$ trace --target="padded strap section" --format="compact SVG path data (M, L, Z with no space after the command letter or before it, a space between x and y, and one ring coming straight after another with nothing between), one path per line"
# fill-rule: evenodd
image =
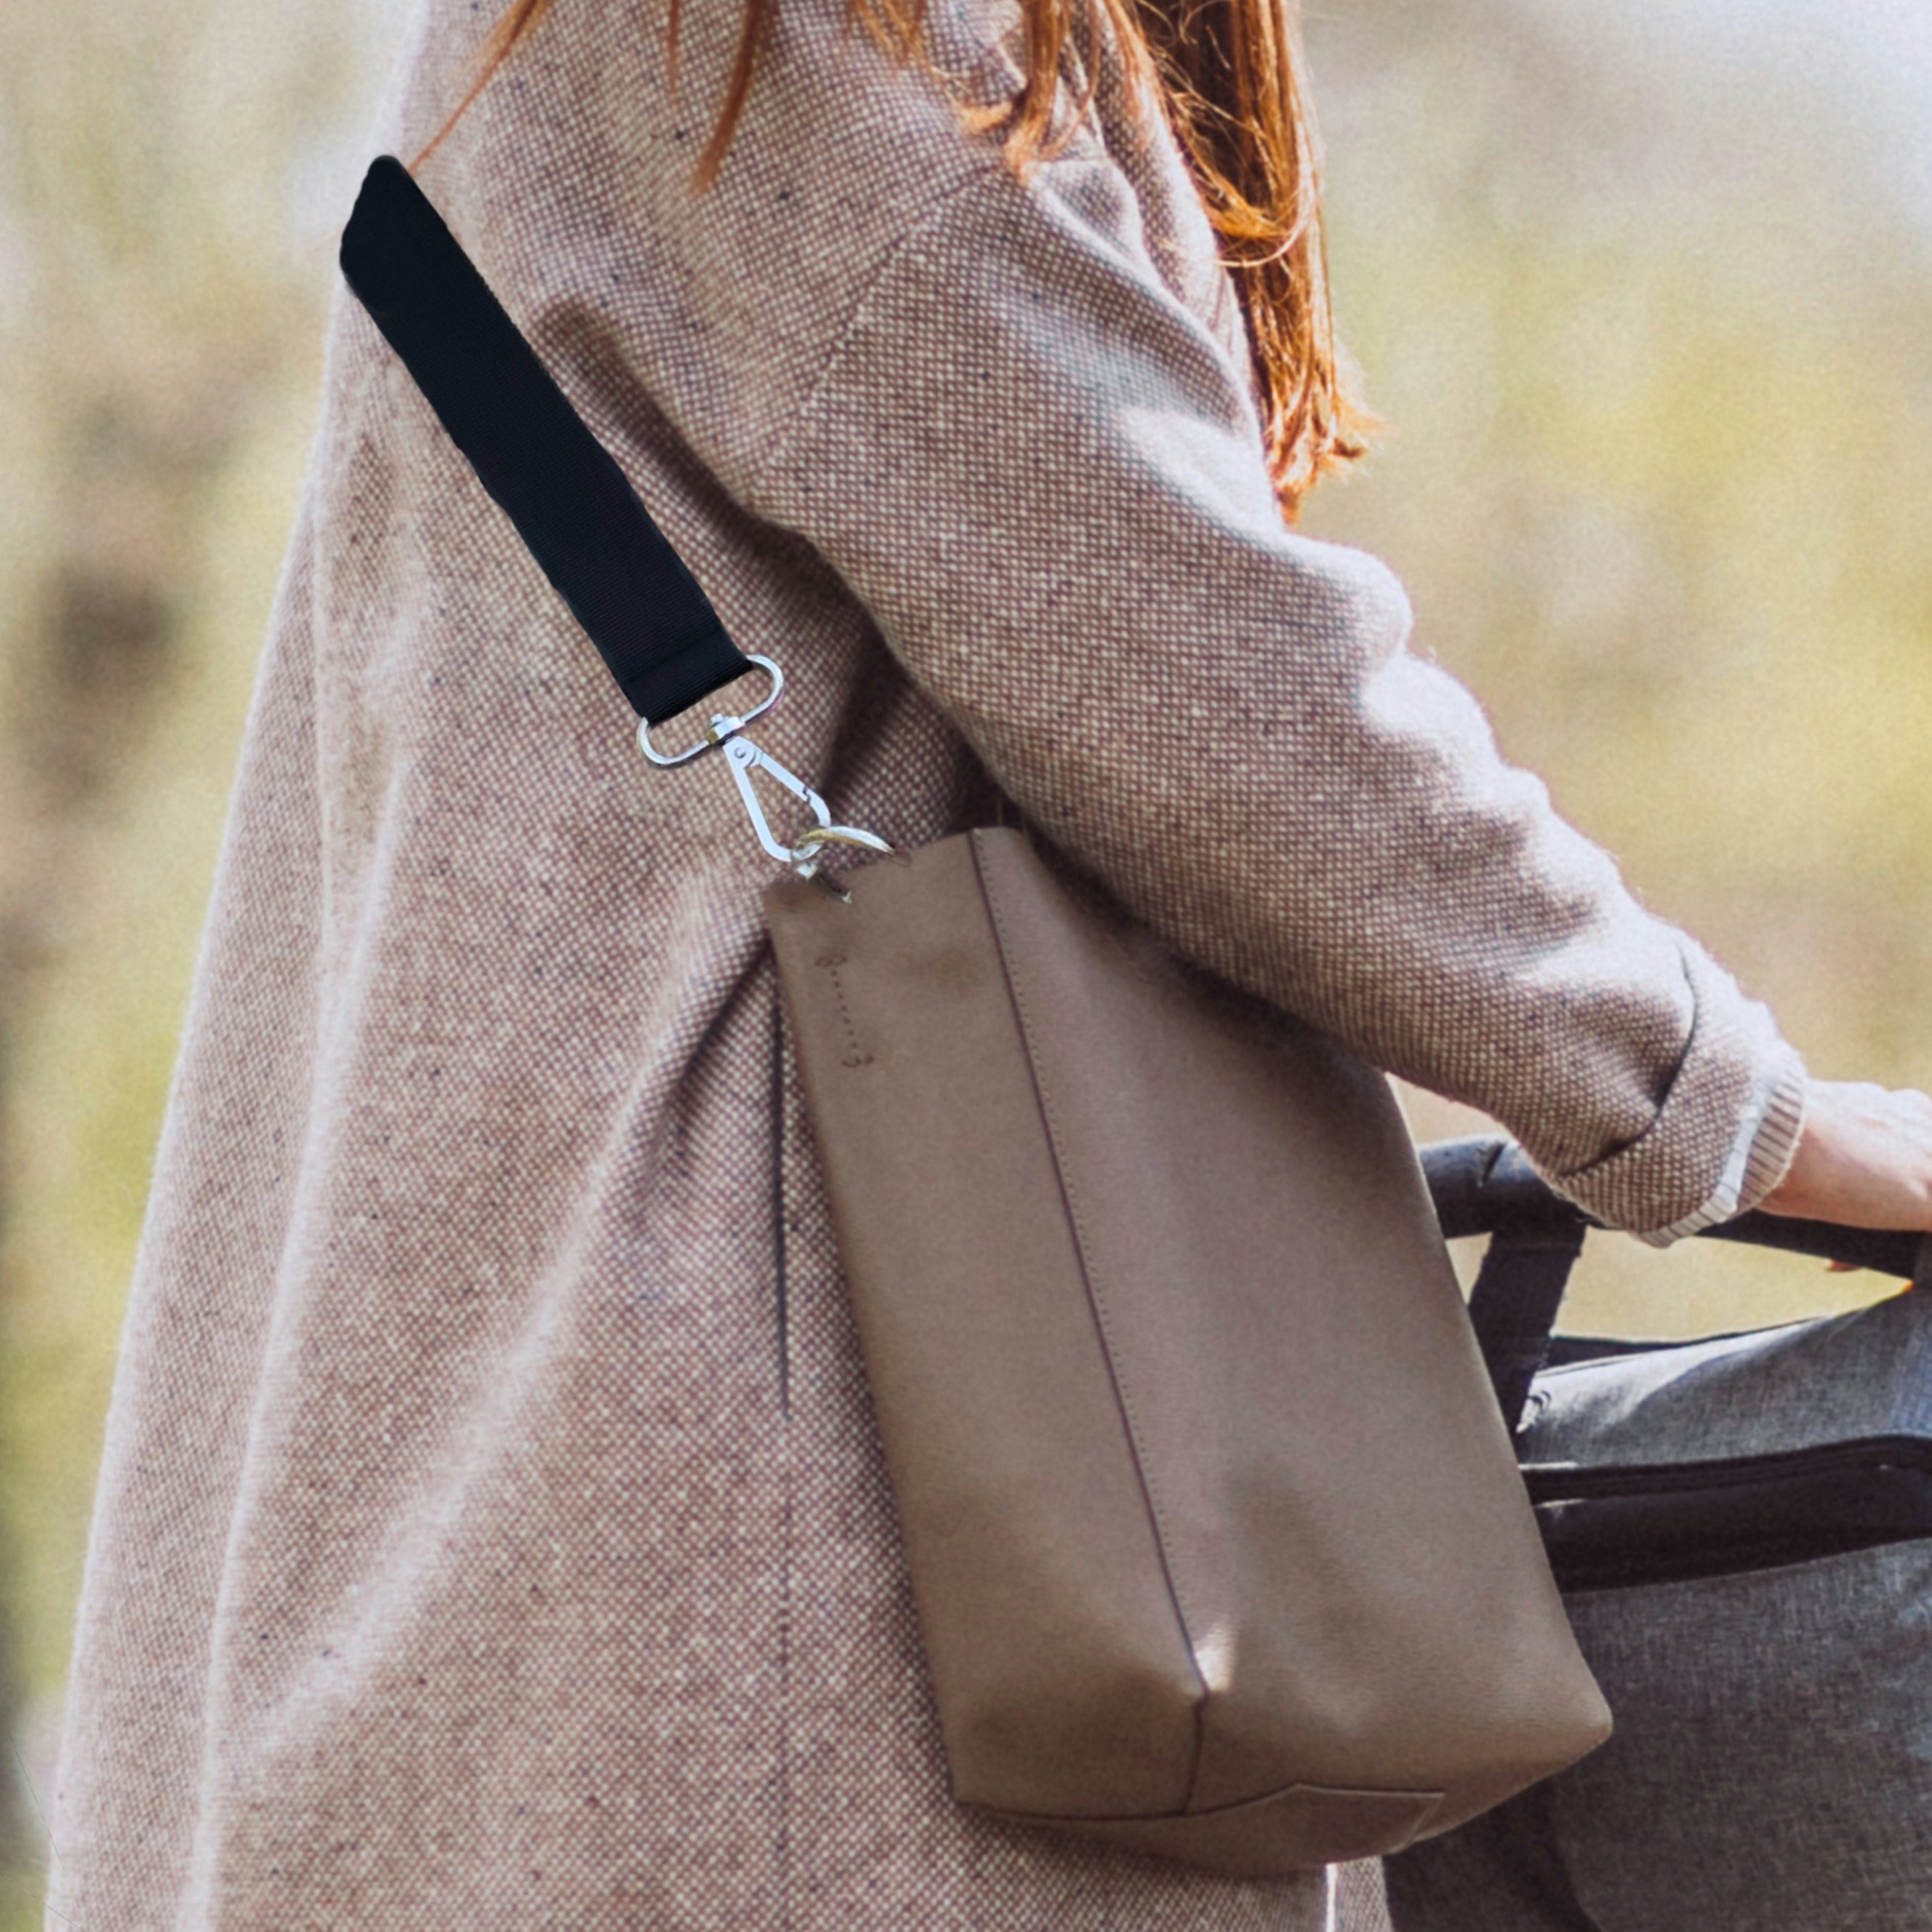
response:
M703 590L650 516L618 464L582 421L400 160L384 154L370 164L343 237L339 259L346 280L596 647L634 710L653 725L664 721L752 667L731 641Z
M1543 1367L1571 1270L1582 1249L1588 1226L1580 1218L1571 1225L1500 1231L1492 1238L1471 1295L1468 1312L1510 1435L1518 1430L1534 1376Z

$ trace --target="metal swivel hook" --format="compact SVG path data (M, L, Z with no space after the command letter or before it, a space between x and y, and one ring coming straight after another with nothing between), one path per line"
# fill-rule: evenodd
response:
M896 850L888 841L869 831L835 824L824 800L812 788L740 733L746 722L771 708L783 688L783 675L774 661L754 655L748 660L771 676L772 689L760 703L742 716L716 713L700 741L674 754L659 752L650 740L648 720L640 720L638 734L640 748L648 760L661 767L681 764L721 745L759 842L764 850L800 878L812 880L842 902L850 894L820 870L821 847L828 843L848 844L892 856ZM788 845L777 837L753 784L752 773L760 769L810 812L816 822Z

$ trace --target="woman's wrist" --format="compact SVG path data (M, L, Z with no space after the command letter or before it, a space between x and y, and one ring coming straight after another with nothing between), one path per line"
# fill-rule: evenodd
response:
M1916 1090L1891 1090L1870 1082L1814 1081L1808 1083L1803 1130L1786 1172L1757 1204L1767 1212L1868 1228L1932 1229L1932 1096Z

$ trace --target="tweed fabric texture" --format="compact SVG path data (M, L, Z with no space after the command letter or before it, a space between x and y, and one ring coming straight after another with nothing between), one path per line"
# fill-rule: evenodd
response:
M1633 1466L1794 1453L1856 1438L1898 1436L1932 1441L1932 1300L1922 1262L1919 1284L1846 1312L1546 1368L1537 1377L1525 1412L1523 1461Z
M52 1924L96 1928L517 1926L1294 1932L1328 1916L1323 1877L1242 1884L977 1817L950 1804L884 1474L759 912L765 861L720 766L644 769L622 698L357 304L338 290L314 443L261 662L154 1171L106 1432L56 1794ZM1284 530L1268 501L1239 309L1172 142L1135 140L1103 46L1098 122L1020 188L927 79L841 27L838 0L788 0L716 188L686 190L736 38L735 7L687 8L679 91L666 88L656 0L563 0L424 170L430 194L709 590L741 645L780 658L792 682L758 736L855 821L909 844L1016 814L1203 962L1330 1026L1376 1060L1492 1108L1580 1198L1630 1226L1660 1230L1708 1206L1740 1148L1755 1186L1788 1156L1799 1068L1766 1013L1687 939L1646 915L1531 778L1502 764L1474 700L1407 649L1408 605L1384 566ZM453 106L488 16L450 0L421 0L369 142L412 154ZM1000 16L941 0L934 14L940 62L982 98L1014 84ZM1352 1868L1337 1890L1351 1923L1374 1925L1376 1874Z
M1618 1730L1600 1766L1575 1767L1534 1792L1390 1862L1388 1887L1397 1932L1932 1932L1927 1817L1932 1808L1932 1688L1925 1606L1932 1600L1932 1542L1920 1540L1729 1576L1586 1594L1571 1602L1578 1639L1617 1714Z
M1573 1932L1585 1922L1595 1932L1932 1931L1932 1541L1922 1538L1725 1576L1572 1592L1568 1602L1578 1640L1616 1715L1616 1732L1599 1751L1495 1810L1388 1862L1388 1888L1396 1932ZM1526 1424L1525 1460L1629 1469L1798 1451L1870 1437L1932 1439L1932 1307L1922 1285L1845 1314L1557 1368L1538 1376Z

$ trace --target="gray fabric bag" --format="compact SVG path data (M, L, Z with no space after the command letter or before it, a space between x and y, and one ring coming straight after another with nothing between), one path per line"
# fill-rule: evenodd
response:
M1612 1706L1616 1730L1601 1750L1462 1828L1385 1861L1394 1932L1932 1932L1932 1292L1901 1292L1847 1314L1670 1346L1558 1336L1530 1389L1517 1448L1577 1638ZM1759 1235L1816 1254L1833 1244L1788 1222ZM1924 1283L1925 1246L1892 1246Z

